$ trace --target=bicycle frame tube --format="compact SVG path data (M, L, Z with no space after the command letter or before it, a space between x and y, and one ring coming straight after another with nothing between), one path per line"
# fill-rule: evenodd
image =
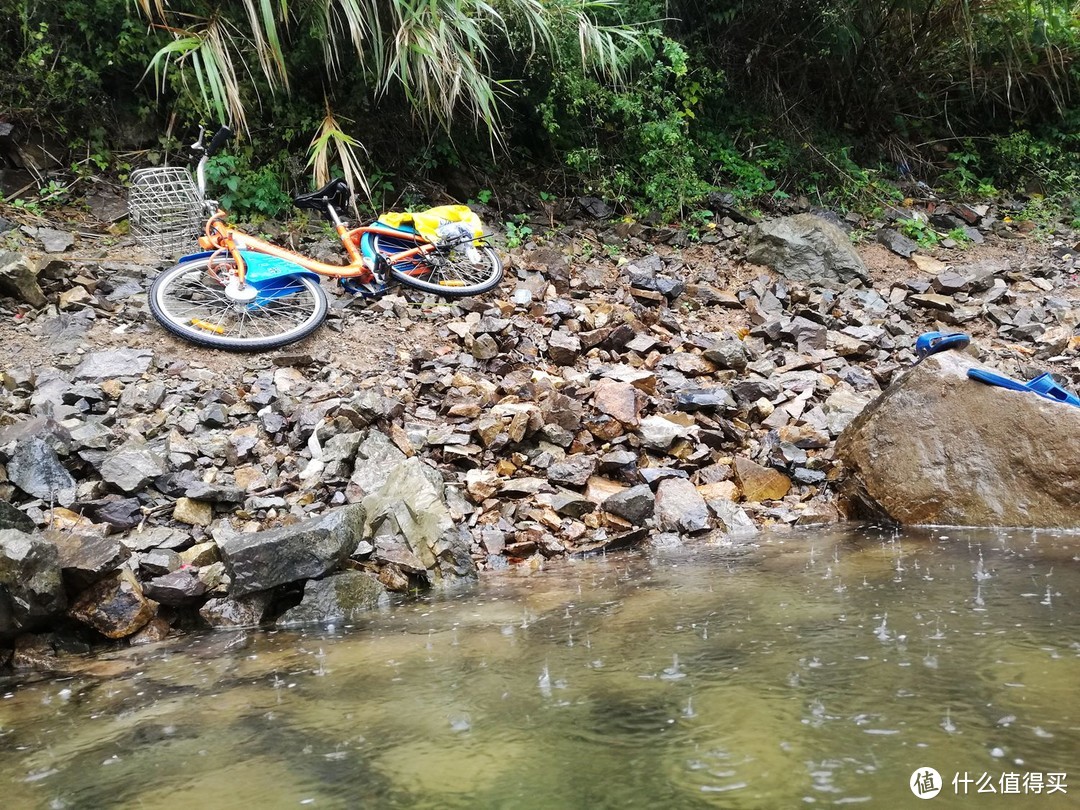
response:
M290 261L320 275L335 278L349 278L364 281L373 279L372 271L363 261L356 247L356 243L360 236L367 233L397 238L414 239L418 246L386 258L394 262L421 256L433 250L434 245L408 233L379 226L369 226L348 230L342 227L339 231L339 236L351 259L350 264L344 266L327 264L304 256L228 226L225 222L225 212L219 211L206 223L206 235L200 239L200 244L207 249L228 249L234 256L241 250L254 251Z

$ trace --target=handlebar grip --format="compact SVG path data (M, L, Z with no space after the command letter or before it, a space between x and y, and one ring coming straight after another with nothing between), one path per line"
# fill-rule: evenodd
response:
M233 133L229 127L223 125L215 134L208 146L205 153L208 157L213 155L229 140Z

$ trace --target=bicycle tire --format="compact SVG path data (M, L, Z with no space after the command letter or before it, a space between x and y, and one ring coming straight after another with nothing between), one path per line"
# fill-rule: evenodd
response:
M464 297L482 294L498 286L503 277L503 269L501 261L493 249L487 246L478 248L483 261L479 264L470 262L463 247L436 250L419 257L388 263L391 276L401 284L426 292L449 298ZM376 234L371 242L374 250L388 260L393 256L416 247L418 243L414 240L406 238L397 238Z
M198 345L232 351L262 351L287 345L307 337L321 325L328 312L328 301L325 293L316 281L306 276L287 277L264 298L264 303L239 304L225 297L223 286L208 271L210 259L205 257L176 265L162 272L152 284L148 300L152 315L171 333Z

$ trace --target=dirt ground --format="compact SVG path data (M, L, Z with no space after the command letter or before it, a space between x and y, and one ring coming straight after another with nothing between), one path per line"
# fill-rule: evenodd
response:
M448 305L424 308L418 297L407 302L399 298L396 310L392 303L342 297L331 282L323 282L331 298L331 317L312 337L284 351L310 355L317 364L322 362L358 376L393 373L405 367L409 356L418 346L436 352L447 345L445 324L461 315ZM252 354L231 353L194 346L167 333L151 318L143 302L131 301L119 317L99 317L86 333L84 350L129 347L152 349L160 363L185 362L188 366L209 369L227 378L271 364L274 353ZM939 249L919 252L937 261L928 271L874 243L861 244L857 249L866 264L874 287L885 296L891 287L918 278L929 279L946 268L983 262L1008 263L1013 271L1030 271L1051 260L1050 243L1029 238L1006 240L990 237L985 244L954 250ZM681 259L688 280L704 280L735 293L769 270L734 259L726 243L718 245L693 244L681 250L659 245L655 250L667 259ZM26 319L6 317L0 320L0 345L5 366L51 367L69 351L64 346L60 352L42 332L41 325L47 316L32 312ZM126 248L111 250L92 244L85 246L78 240L75 250L61 257L73 268L111 262L156 264L154 257ZM750 326L746 311L738 308L707 307L693 313L689 327L706 331L736 330ZM578 274L587 263L600 268L613 280L618 274L618 258L571 259L571 276ZM508 299L516 285L514 267L523 264L519 257L503 255L507 260L507 275L499 292ZM1080 285L1075 285L1064 297L1080 299ZM627 253L622 261L633 261L636 257ZM593 291L593 300L603 292Z

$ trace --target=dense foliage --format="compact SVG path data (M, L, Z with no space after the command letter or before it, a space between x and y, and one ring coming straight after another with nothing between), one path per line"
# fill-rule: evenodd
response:
M339 172L369 191L374 207L399 197L405 179L434 176L464 198L529 170L567 190L590 190L639 213L690 214L713 189L766 206L800 194L843 206L896 195L893 181L917 177L962 195L1022 189L1052 194L1076 188L1080 167L1080 1L1060 0L593 0L88 0L80 4L1 0L0 62L13 68L0 87L0 120L60 135L71 151L64 159L79 171L104 168L120 151L122 160L153 162L200 121L229 120L243 137L213 170L231 204L251 214L275 215L287 204L287 193Z

